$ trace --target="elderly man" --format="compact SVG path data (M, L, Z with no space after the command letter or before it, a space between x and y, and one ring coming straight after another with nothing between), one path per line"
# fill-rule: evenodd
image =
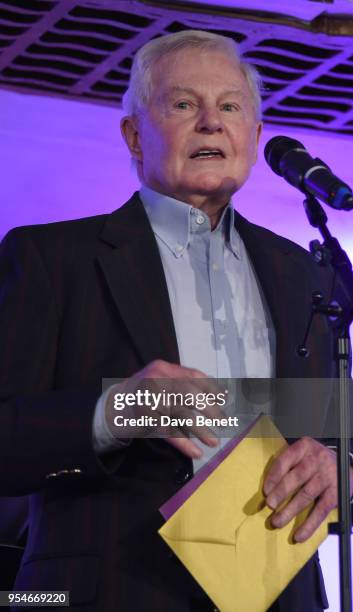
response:
M261 129L258 76L252 67L240 61L235 44L229 39L196 30L161 37L146 44L135 57L121 128L142 186L123 207L109 215L10 231L3 243L0 264L1 292L1 494L30 496L29 536L15 588L25 590L70 590L70 605L78 610L162 612L199 612L213 609L212 604L156 533L163 520L157 510L192 474L192 470L217 449L217 441L208 431L200 430L196 437L148 438L147 428L138 439L121 434L113 425L113 395L118 390L136 390L144 378L186 382L192 390L214 388L213 378L242 377L329 377L333 375L331 334L325 320L314 321L309 359L299 360L293 350L303 331L311 292L319 287L327 297L331 287L331 276L317 269L306 252L292 243L246 221L231 207L231 197L245 183L255 162ZM274 511L291 492L296 494L286 506L273 514L272 524L279 529L315 499L314 510L296 534L297 541L307 540L337 501L335 453L311 438L295 441L274 463L263 486L267 502ZM312 559L270 609L298 612L322 611L326 602L318 560ZM126 379L101 394L101 382L106 376Z

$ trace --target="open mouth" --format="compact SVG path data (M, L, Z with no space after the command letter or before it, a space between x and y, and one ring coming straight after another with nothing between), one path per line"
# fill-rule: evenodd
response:
M222 150L218 149L212 149L200 148L190 155L191 160L192 159L208 159L217 158L221 159L225 158L225 156Z

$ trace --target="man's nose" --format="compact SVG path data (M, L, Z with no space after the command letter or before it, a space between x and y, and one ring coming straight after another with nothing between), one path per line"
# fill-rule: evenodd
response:
M213 133L219 131L223 131L223 124L221 115L219 109L215 108L201 108L197 119L196 128L197 132L209 133Z

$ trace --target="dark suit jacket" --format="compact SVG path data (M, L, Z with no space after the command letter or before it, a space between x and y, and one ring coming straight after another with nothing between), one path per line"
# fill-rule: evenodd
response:
M167 287L157 245L142 204L136 193L126 205L109 215L12 230L2 242L0 257L0 405L0 489L3 496L29 495L30 513L28 539L15 588L25 590L69 590L74 609L128 612L180 612L204 608L200 589L156 533L163 521L157 509L192 475L191 462L163 440L134 440L128 448L113 454L104 466L92 449L92 420L103 377L128 377L156 358L178 363L179 357ZM330 377L333 373L333 343L326 319L317 316L309 341L310 355L306 360L297 358L296 347L304 333L310 309L312 291L320 288L328 300L332 287L331 273L320 270L302 248L236 215L236 222L264 291L277 332L277 377ZM312 612L325 604L317 560L310 562L283 594L273 610ZM190 597L200 602L190 609Z

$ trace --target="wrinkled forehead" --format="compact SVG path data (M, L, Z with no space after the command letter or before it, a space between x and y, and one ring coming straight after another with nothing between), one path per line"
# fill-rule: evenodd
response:
M215 48L201 48L188 47L172 51L157 59L151 67L150 97L165 95L170 91L178 89L193 89L202 88L220 91L223 89L228 91L235 90L246 96L250 93L247 80L236 56L227 55L225 51Z

